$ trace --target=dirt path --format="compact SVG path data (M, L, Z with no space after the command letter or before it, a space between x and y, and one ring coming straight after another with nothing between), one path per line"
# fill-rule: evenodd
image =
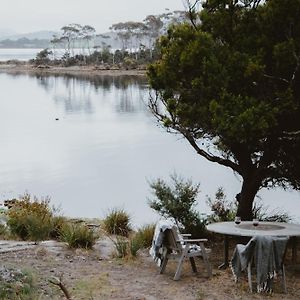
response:
M100 240L93 251L77 250L69 250L63 243L53 242L45 242L38 245L30 245L25 249L23 244L23 250L0 252L1 264L7 267L15 267L30 270L35 274L35 278L41 295L40 299L63 299L62 292L48 281L52 276L63 276L63 281L74 299L145 299L149 300L156 299L266 299L300 299L300 268L296 268L287 262L287 295L282 294L279 282L275 282L275 290L272 295L260 294L249 294L246 278L239 284L234 283L230 269L219 271L216 266L222 259L222 247L213 247L211 261L213 265L214 276L208 280L202 272L203 266L201 261L197 262L200 272L195 276L191 271L188 265L186 265L180 281L176 282L172 280L176 265L172 261L167 267L166 274L158 275L158 269L146 251L142 252L136 260L123 260L111 258L112 247L108 240Z

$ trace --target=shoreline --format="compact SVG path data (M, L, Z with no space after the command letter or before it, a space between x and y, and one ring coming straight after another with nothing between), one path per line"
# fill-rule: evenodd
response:
M28 63L22 63L16 64L8 63L2 62L4 63L0 63L0 73L17 74L21 73L24 74L42 74L49 75L53 74L66 75L74 75L103 76L146 76L146 70L133 69L129 70L123 69L102 69L101 67L93 66L72 66L68 67L58 66L35 66Z

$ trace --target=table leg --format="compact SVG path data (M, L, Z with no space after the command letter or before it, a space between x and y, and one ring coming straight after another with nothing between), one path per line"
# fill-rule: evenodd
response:
M226 269L229 265L228 260L229 262L229 239L227 235L225 235L224 238L224 262L217 268L222 269Z

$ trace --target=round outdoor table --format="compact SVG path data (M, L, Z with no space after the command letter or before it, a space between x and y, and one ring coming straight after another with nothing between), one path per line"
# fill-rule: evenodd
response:
M296 251L297 253L296 237L300 235L300 224L295 224L276 222L259 222L258 226L253 225L252 221L243 221L239 224L235 224L234 222L219 222L210 224L207 226L207 230L224 235L224 263L218 268L225 268L229 265L228 260L228 253L229 243L228 236L232 236L251 237L260 235L261 236L288 236L292 238L292 258L293 262L296 262Z

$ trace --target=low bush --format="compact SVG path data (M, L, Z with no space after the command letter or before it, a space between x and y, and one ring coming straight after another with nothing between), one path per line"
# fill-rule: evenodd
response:
M137 256L139 250L142 249L146 248L151 247L154 233L155 225L151 224L152 225L146 225L142 227L136 232L134 233L132 232L128 238L124 236L117 235L115 238L111 238L114 244L116 250L116 254L118 258L132 257L132 258Z
M261 221L278 222L290 222L292 219L290 215L286 212L279 208L277 208L270 210L269 206L264 205L261 201L256 201L254 204L252 211L253 212L253 216Z
M79 224L65 223L62 228L60 234L60 240L67 243L70 248L80 248L91 249L95 243L97 236L94 232L85 225L83 224Z
M181 232L187 233L191 233L194 238L202 237L206 235L205 222L195 208L197 201L197 196L199 192L199 184L193 185L192 180L185 180L175 174L170 176L171 180L171 184L166 183L163 179L158 179L149 184L153 191L154 199L149 201L150 207L156 211L162 216L173 219Z
M233 221L236 215L237 211L237 202L233 201L233 202L228 201L225 194L224 189L220 187L215 194L214 201L209 196L207 202L211 209L213 213L207 220L209 222L230 221ZM270 210L269 206L264 205L261 200L257 198L253 205L252 212L253 217L259 219L260 221L281 222L288 222L292 220L291 216L286 212L281 209L277 208Z
M16 300L20 299L25 300L37 299L36 290L33 281L33 277L31 273L27 271L18 270L13 268L0 267L0 299L6 300L8 299L12 300Z
M4 224L0 224L0 238L2 238L2 239L6 237L7 233L7 229L5 225Z
M211 209L213 213L211 217L209 218L209 222L229 221L233 221L236 215L237 209L237 204L227 200L223 187L219 187L213 199L209 197L207 199L207 203Z
M31 195L26 193L8 210L7 215L8 217L7 224L11 232L11 233L24 240L40 241L48 238L50 233L52 229L52 222L53 212L49 205L50 199L49 197L39 200L35 196L31 200Z
M54 216L52 219L52 226L51 230L49 234L49 237L52 239L60 239L60 236L63 228L67 222L67 219L65 217L61 216Z
M139 229L138 230L135 235L134 237L137 242L140 246L140 248L146 248L151 247L154 233L155 227L154 223L149 225L145 225Z
M116 250L116 254L118 258L126 258L124 257L128 256L129 247L129 243L127 238L123 236L117 236L115 240L114 239L112 240L114 244Z
M132 235L131 237L127 238L123 236L118 235L113 239L112 240L114 244L116 252L116 256L119 258L133 258L137 256L138 251L142 248L143 248L141 242L136 236L137 235Z
M128 251L131 257L136 257L138 253L139 250L143 248L143 244L141 243L142 241L136 236L134 236L129 239L129 243L128 248L129 246L129 251Z
M130 221L130 217L128 213L121 209L115 209L117 208L113 209L108 213L103 221L104 228L106 232L110 234L114 234L124 236L128 236L132 229L131 228Z

